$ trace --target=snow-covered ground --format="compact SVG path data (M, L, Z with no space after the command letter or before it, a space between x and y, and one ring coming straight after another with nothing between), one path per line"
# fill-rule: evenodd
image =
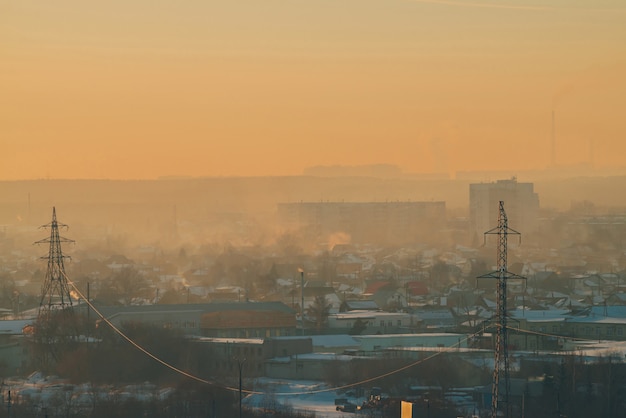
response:
M254 390L261 393L250 394L244 398L243 403L245 408L271 409L276 410L282 408L304 412L314 412L317 418L329 418L342 417L347 418L356 414L354 413L336 411L335 398L345 398L353 404L361 405L366 398L347 397L345 393L340 394L323 383L314 381L276 380L263 378L256 380Z

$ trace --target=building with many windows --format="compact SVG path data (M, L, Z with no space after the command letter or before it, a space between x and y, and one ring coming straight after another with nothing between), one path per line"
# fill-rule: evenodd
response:
M504 200L504 205L507 216L509 227L523 234L531 234L538 228L539 212L539 199L538 194L534 192L534 183L519 183L514 177L507 180L499 180L495 182L470 184L469 192L470 210L470 236L472 240L482 242L483 234L497 226L499 211L499 202Z
M415 242L425 235L437 231L446 225L446 209L445 202L316 202L282 203L278 205L278 216L284 223L307 227L321 237L336 233L344 233L350 235L352 243L404 243Z

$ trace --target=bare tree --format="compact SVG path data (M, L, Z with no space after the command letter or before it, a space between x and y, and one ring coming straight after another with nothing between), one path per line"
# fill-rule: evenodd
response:
M319 333L326 323L332 306L326 299L326 296L320 295L315 297L314 302L307 308L306 313L307 315L315 325L316 332Z

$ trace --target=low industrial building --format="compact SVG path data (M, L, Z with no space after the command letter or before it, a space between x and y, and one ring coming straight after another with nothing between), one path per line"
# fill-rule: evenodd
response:
M202 337L191 340L195 346L201 372L214 376L227 375L233 376L237 372L241 363L242 373L246 377L257 377L266 375L266 366L272 359L282 357L282 358L307 354L313 351L311 337L268 338L236 339L230 338L208 338Z
M353 311L343 312L329 315L328 320L328 328L331 333L347 333L349 334L353 332L361 334L384 334L405 332L415 325L413 322L414 318L410 314L403 312L391 312L364 310L357 311Z
M176 329L187 335L223 338L266 338L280 336L296 335L296 315L293 309L281 302L216 302L200 304L166 304L131 306L115 306L97 307L98 311L106 318L118 327L126 323L139 323L153 326ZM97 314L93 310L90 314L92 318L98 318Z

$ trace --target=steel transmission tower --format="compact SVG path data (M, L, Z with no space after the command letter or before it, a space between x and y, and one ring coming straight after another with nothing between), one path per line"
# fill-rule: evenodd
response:
M506 281L511 278L525 279L507 271L507 235L517 235L521 237L520 233L508 227L508 222L503 201L499 201L499 207L498 226L484 233L486 239L486 235L498 235L497 260L497 270L478 277L482 278L492 278L497 279L497 317L492 386L492 405L491 414L492 418L497 418L501 400L504 405L503 412L505 417L511 417L511 405L509 401L510 383L508 349L507 322L507 286ZM503 391L500 391L500 384L501 376L503 381Z
M40 319L49 317L52 312L72 308L72 301L68 282L64 266L64 259L69 257L62 254L61 243L72 243L75 241L59 236L59 228L67 228L67 225L63 224L57 222L55 209L53 206L52 221L48 224L44 225L40 228L45 228L50 230L50 237L36 242L35 244L49 244L49 254L40 258L47 259L47 270L42 288L42 292L38 315Z

